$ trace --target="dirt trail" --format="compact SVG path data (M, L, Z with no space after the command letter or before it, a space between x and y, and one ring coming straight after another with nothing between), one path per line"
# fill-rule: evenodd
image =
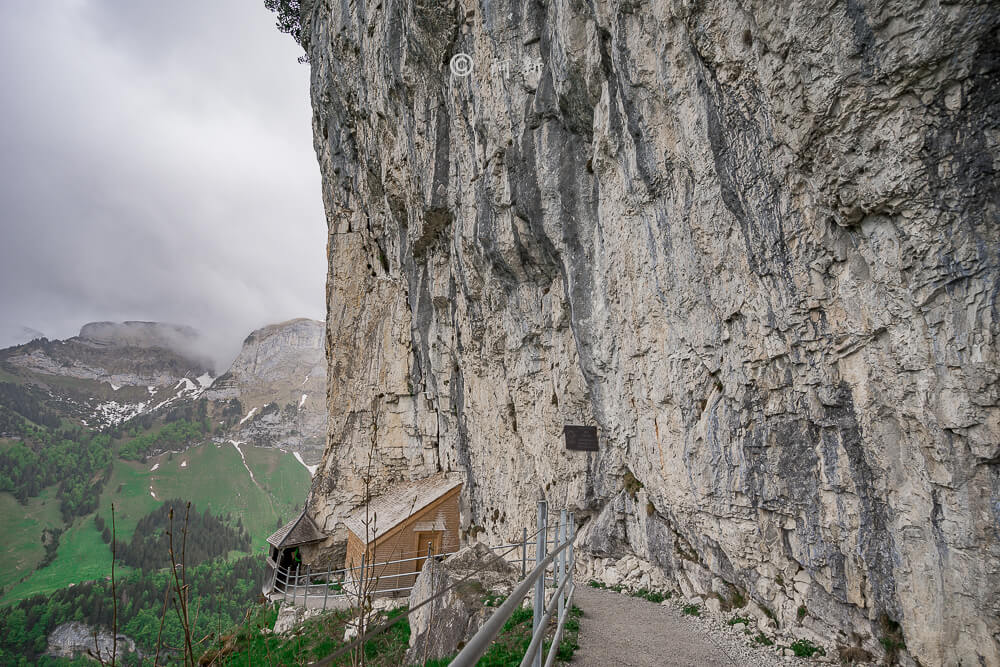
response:
M731 667L746 664L733 660L701 630L688 620L672 605L662 605L608 591L598 590L578 583L574 595L574 603L585 612L580 621L579 648L571 663L575 667Z

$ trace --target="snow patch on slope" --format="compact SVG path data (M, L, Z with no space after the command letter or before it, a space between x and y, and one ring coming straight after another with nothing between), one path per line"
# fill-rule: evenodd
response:
M116 401L109 401L98 404L94 409L93 420L112 426L114 426L130 419L143 412L147 404L146 402L135 404L119 403Z
M305 463L301 456L299 452L294 452L294 456L309 472L311 477L314 476L319 467L319 464L311 466Z
M241 444L246 444L241 441L231 440L230 441L239 453L244 466L248 472L251 479L255 484L257 484L252 471L249 467L246 461L245 456L240 447Z

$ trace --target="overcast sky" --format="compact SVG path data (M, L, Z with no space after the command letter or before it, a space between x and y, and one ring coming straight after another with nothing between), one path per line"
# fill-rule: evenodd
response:
M88 320L159 320L192 325L212 340L218 357L232 356L252 328L294 317L323 318L326 232L318 168L312 147L307 66L295 62L302 49L274 28L274 18L260 0L191 0L164 2L129 0L71 0L56 2L4 0L0 5L0 348L21 327L35 328L50 338L71 337Z

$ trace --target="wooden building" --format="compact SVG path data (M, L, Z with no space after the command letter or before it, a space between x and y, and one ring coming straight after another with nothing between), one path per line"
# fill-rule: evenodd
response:
M423 565L429 546L433 555L455 552L459 546L459 496L464 476L459 473L446 474L442 473L426 479L398 484L385 494L368 503L366 527L366 510L363 506L343 521L348 533L346 565L350 568L359 567L366 551L368 555L366 563L383 563L402 560L406 561L385 566L377 566L367 575L378 577L377 590L384 591L411 586Z
M287 572L296 572L302 561L301 557L298 552L300 547L321 541L327 538L303 509L301 514L283 526L266 539L270 547L267 561L268 565L267 575L265 579L265 594L270 592L271 585L279 590L284 590L285 576Z

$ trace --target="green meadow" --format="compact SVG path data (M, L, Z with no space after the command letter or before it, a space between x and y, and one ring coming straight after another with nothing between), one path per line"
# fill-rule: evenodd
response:
M304 501L310 482L309 473L290 453L241 445L247 465L231 443L219 444L208 442L180 453L164 454L141 463L116 459L109 479L104 486L97 511L110 528L112 502L115 508L116 535L119 541L129 541L139 519L170 498L190 500L200 512L206 508L216 515L240 517L251 536L254 553L264 553L265 538L276 529L279 521L287 521ZM48 592L68 585L106 576L110 573L111 548L103 542L94 524L94 514L79 518L63 531L55 560L42 570L34 570L45 554L41 539L43 529L63 527L54 491L52 487L23 506L9 494L0 494L0 525L7 536L5 563L0 578L4 593L0 603L7 604L38 592ZM183 522L183 515L177 519L178 534Z

